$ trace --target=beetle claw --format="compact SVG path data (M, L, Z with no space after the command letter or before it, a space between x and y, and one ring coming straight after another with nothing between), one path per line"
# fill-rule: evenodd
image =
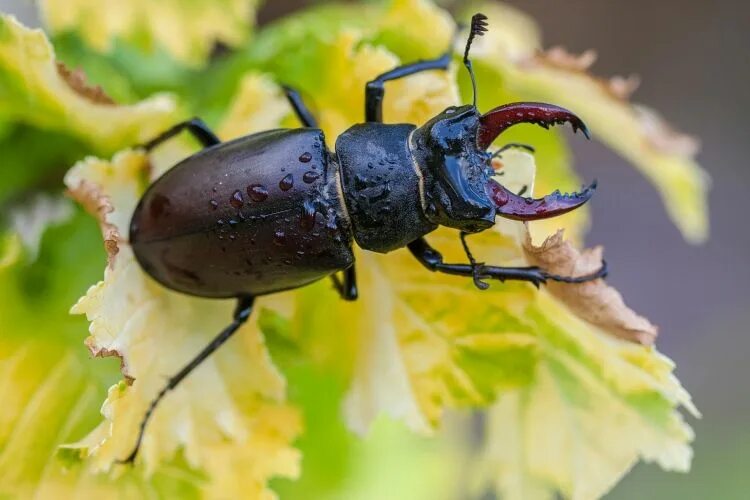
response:
M522 123L528 123L535 124L547 129L551 126L570 123L575 133L580 129L587 138L591 138L588 129L583 121L577 116L567 109L550 104L531 102L521 102L500 106L480 116L480 123L477 135L477 144L481 149L485 149L504 131L511 126Z
M523 197L518 195L509 190L499 183L491 179L487 185L487 191L490 198L495 204L497 215L506 218L523 221L528 221L548 218L564 214L583 205L592 197L597 186L597 180L581 191L574 193L561 193L557 191L538 199Z

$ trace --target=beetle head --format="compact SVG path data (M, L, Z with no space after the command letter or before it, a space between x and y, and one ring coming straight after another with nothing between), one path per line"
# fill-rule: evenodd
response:
M546 128L559 124L570 123L574 131L580 130L589 138L585 124L569 110L549 104L526 102L503 105L480 116L476 106L476 82L469 54L472 40L487 31L487 17L476 13L472 18L463 61L471 77L474 104L458 107L450 107L414 131L412 139L413 154L421 169L424 179L425 215L431 222L471 232L480 231L494 225L495 215L518 220L533 220L556 216L579 207L591 197L596 186L596 182L579 193L562 194L558 191L539 199L525 198L511 192L492 178L494 172L491 163L492 154L485 151L499 135L508 128L519 123L532 123Z
M493 225L496 216L519 220L534 220L556 216L577 208L590 199L596 187L595 183L578 193L566 194L556 192L539 199L522 197L508 190L493 178L492 157L486 150L499 135L508 128L519 123L532 123L546 128L557 124L570 123L575 131L580 130L588 137L587 129L581 120L569 111L557 106L539 103L514 103L495 108L481 116L474 105L450 107L415 131L412 138L413 151L424 178L424 194L427 218L432 222L470 232L480 231Z
M415 131L412 138L415 158L421 168L424 179L424 193L427 217L434 223L472 232L482 230L494 224L495 208L486 191L487 182L493 174L488 153L478 147L476 140L480 117L474 105L448 108Z

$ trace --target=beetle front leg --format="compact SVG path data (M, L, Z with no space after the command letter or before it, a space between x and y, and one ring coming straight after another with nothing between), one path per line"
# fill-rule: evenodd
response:
M382 122L382 105L385 91L384 86L385 82L412 75L423 71L434 70L446 70L452 59L452 47L447 52L438 58L430 60L424 60L401 66L380 75L366 84L365 109L365 116L366 122Z
M538 287L548 281L553 281L573 284L578 283L583 283L605 277L607 273L606 263L602 261L602 268L591 274L577 277L563 276L550 273L537 267L511 267L489 266L480 263L472 264L450 264L444 263L442 254L427 243L424 238L420 238L407 245L414 257L430 271L461 276L471 277L476 280L487 279L496 279L500 281L513 280L529 282Z
M343 283L336 274L330 275L335 288L343 300L350 301L355 301L358 297L358 292L356 276L356 269L354 263L344 271L344 278Z
M213 146L222 142L200 118L196 117L177 124L141 146L144 150L149 151L156 147L165 141L186 130L192 135L205 147Z

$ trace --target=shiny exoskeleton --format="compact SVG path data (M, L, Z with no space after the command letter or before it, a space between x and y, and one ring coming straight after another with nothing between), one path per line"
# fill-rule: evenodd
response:
M587 134L584 123L569 111L546 103L518 103L501 106L481 115L474 104L449 108L421 126L381 123L385 82L428 70L445 70L453 59L450 51L441 57L398 67L372 80L366 87L365 123L352 126L338 137L332 147L295 90L285 88L290 103L305 128L266 131L222 143L198 118L179 124L145 145L147 151L183 130L191 131L205 148L177 164L148 188L132 216L129 239L136 257L145 272L167 288L195 296L239 299L233 322L167 384L154 399L143 420L135 449L125 461L135 459L148 419L161 398L234 333L250 314L254 297L300 287L329 276L344 300L357 299L353 243L366 250L384 253L406 246L428 270L472 278L479 289L487 288L486 279L529 281L537 286L547 280L575 283L601 278L606 273L605 266L592 275L575 277L558 276L534 267L509 268L476 263L463 237L490 228L499 216L525 221L554 216L578 207L590 198L596 185L568 196L557 192L536 200L512 193L494 179L489 146L503 130L518 123L535 123L545 127L566 122ZM431 247L423 237L442 225L459 229L468 263L445 263L439 251ZM478 13L473 19L464 58L477 94L468 54L472 39L486 30L485 17Z

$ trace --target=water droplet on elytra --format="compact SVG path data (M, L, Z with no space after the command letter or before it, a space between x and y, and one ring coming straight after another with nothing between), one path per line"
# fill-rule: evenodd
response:
M320 176L319 172L309 171L303 175L303 181L308 184L315 182Z
M242 207L244 204L244 202L242 194L239 190L235 190L231 197L230 198L230 203L233 207L238 209Z
M303 205L302 212L300 219L300 225L303 230L309 231L315 226L316 210L313 204L309 201L305 201Z
M283 191L287 191L293 187L293 183L294 183L292 174L287 174L286 176L282 178L279 182L279 188Z
M306 152L299 156L299 161L305 163L309 162L312 160L312 156L311 153L307 152Z
M253 184L249 186L248 185L247 190L248 195L254 202L261 202L267 199L268 195L268 191L266 187L260 184Z
M286 236L284 232L280 230L275 232L273 241L275 245L282 246L286 243Z

